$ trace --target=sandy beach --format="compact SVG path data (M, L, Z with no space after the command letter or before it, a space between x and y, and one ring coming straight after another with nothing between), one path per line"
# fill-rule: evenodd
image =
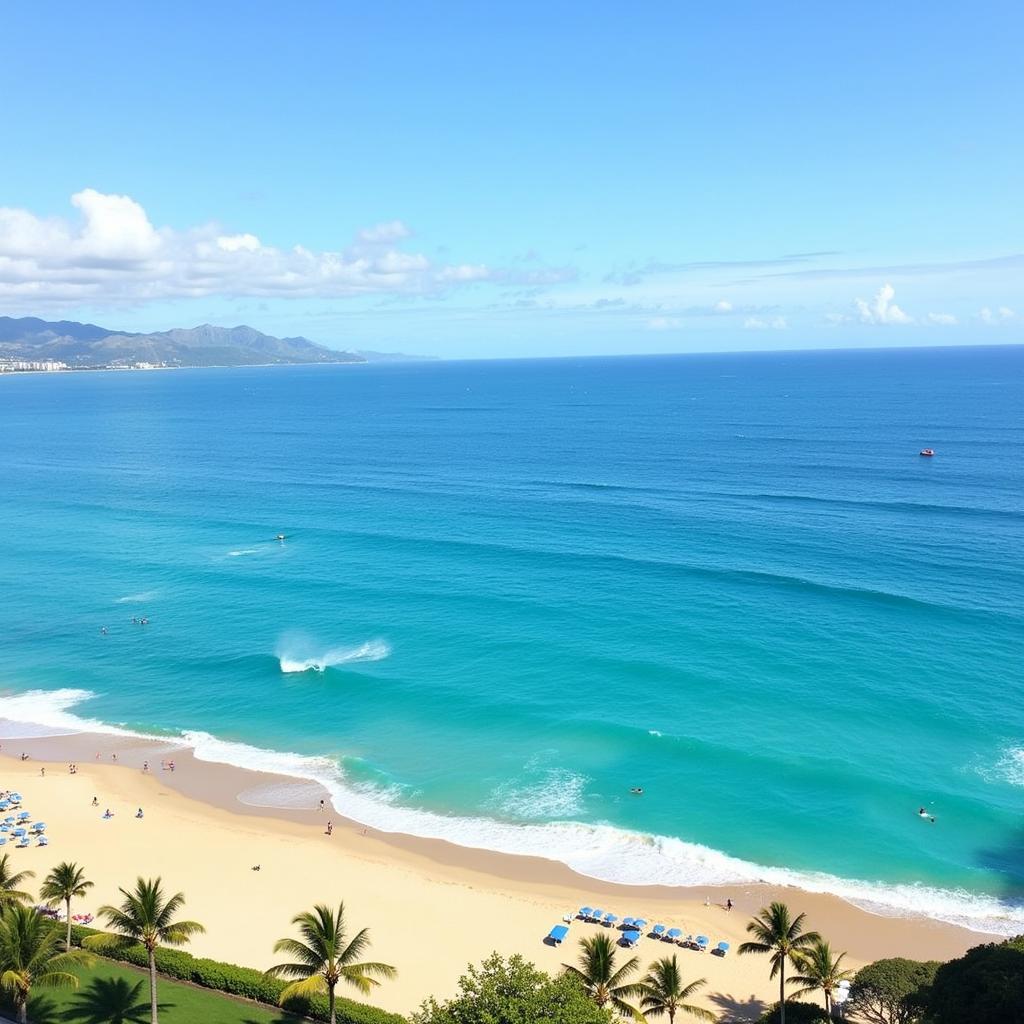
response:
M208 932L191 943L191 952L264 969L273 962L272 942L289 933L290 916L316 902L345 900L350 926L371 928L373 957L397 966L398 980L381 985L371 1002L396 1012L410 1012L428 995L449 996L468 962L478 962L491 952L520 953L551 973L576 956L575 943L598 926L574 921L565 945L555 949L542 941L550 928L581 905L599 905L621 916L635 915L738 946L750 915L772 898L785 899L857 966L882 956L947 959L988 938L982 934L926 920L879 917L832 897L756 886L725 890L618 886L583 878L557 862L496 854L406 836L381 834L317 808L322 794L310 783L195 760L188 749L123 737L79 735L3 742L1 787L19 789L34 819L48 822L49 847L10 851L18 869L31 868L39 878L61 859L80 862L97 885L74 912L92 912L140 875L161 875L171 889L185 892L188 915L205 923ZM707 977L704 1005L740 1020L755 1017L777 992L763 957L721 957L677 949L690 977ZM271 791L299 796L308 809L258 807L243 801ZM636 951L643 966L674 948L645 938ZM325 835L327 820L334 821L333 836ZM173 759L173 773L160 765Z

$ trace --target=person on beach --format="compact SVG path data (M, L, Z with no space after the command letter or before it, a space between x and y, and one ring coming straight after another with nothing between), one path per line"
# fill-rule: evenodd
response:
M118 754L114 753L110 756L112 756L112 760L113 762L117 762L117 755Z
M149 769L148 761L144 761L143 767L142 771L145 773L148 773Z
M733 908L733 902L731 898L727 898L726 903L726 908L727 912L731 912Z
M137 819L141 819L144 817L143 808L139 807L135 816Z
M98 799L95 795L92 800L92 806L94 807L98 807L99 805Z
M41 777L45 777L45 767L42 767L40 770Z
M320 799L319 804L319 809L321 813L324 811L325 807L325 803L324 799Z
M333 833L333 823L329 820L326 827L326 835L331 836Z
M104 819L108 819L114 816L112 811L107 807L103 816Z

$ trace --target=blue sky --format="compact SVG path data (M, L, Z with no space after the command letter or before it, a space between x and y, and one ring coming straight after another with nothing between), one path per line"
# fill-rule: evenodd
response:
M374 348L459 357L1023 342L1024 333L1024 135L1021 128L1023 7L1018 3L907 2L898 4L464 3L16 3L0 10L5 55L0 98L0 314L75 318L135 330L242 321L274 334L301 334L336 347Z

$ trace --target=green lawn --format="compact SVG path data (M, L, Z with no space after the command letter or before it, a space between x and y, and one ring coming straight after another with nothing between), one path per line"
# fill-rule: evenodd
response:
M77 969L81 984L78 990L39 990L29 1002L30 1021L36 1024L107 1024L122 1019L125 1024L149 1024L148 976L145 972L100 958L94 967ZM275 1009L234 999L225 995L173 981L160 978L158 984L161 1024L298 1024L302 1019ZM121 1019L110 1012L87 1013L85 996L95 991L96 984L109 989L109 983L121 982L124 988L130 989L139 981L144 982L137 1001L143 1005L139 1013Z

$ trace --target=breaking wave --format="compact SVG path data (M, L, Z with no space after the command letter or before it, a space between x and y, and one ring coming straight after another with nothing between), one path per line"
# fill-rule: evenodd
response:
M354 663L378 661L387 658L391 652L390 646L382 640L373 640L356 647L330 649L319 654L305 655L286 648L277 651L281 672L286 674L307 672L311 670L322 673L328 668Z
M797 887L806 891L836 895L865 910L888 917L924 916L983 932L1014 936L1024 930L1024 904L958 889L944 889L915 883L896 884L844 878L822 872L803 872L745 861L702 845L667 836L645 834L608 825L563 821L543 823L514 823L493 818L447 815L402 805L394 793L366 785L351 785L337 760L275 751L220 739L202 731L182 732L181 740L201 760L287 776L324 787L337 813L384 832L443 839L465 847L558 860L582 875L607 882L634 885L694 886L756 884ZM138 736L145 735L74 715L69 709L95 696L87 690L63 689L0 696L0 737L33 736L89 732ZM255 800L282 796L257 792ZM168 736L151 736L152 740L165 744Z

